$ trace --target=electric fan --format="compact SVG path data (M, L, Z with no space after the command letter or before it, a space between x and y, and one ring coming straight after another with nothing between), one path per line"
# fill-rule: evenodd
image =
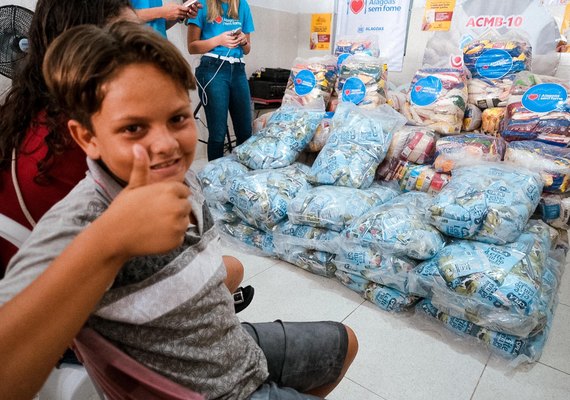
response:
M27 37L33 14L33 12L23 7L15 5L9 5L0 7L0 74L1 74L11 79L19 64L25 56L28 45Z

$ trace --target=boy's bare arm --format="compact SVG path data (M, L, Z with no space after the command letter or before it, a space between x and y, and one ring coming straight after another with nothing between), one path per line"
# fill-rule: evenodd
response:
M135 148L135 160L129 184L102 215L74 239L71 243L30 286L0 308L0 352L2 359L0 366L0 398L28 399L34 396L63 352L69 345L124 263L131 257L144 254L165 252L181 244L189 220L190 206L187 200L189 189L181 183L171 182L147 185L149 162L146 151Z

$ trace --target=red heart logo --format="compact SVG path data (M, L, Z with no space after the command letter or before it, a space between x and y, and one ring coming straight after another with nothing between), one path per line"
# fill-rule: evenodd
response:
M350 95L350 90L348 89L344 91L345 95Z
M299 78L298 78L294 81L298 84L301 84L302 82L303 81Z
M359 14L357 13L361 12L364 7L364 0L352 0L350 4L350 7L351 11L355 14Z
M539 94L530 94L528 97L528 99L532 101L537 100L539 96L537 95Z
M485 70L489 69L489 66L488 65L484 65L482 68Z
M213 21L218 24L222 22L222 18L223 17L219 16Z
M414 90L417 92L420 92L423 88L424 87L420 85L416 85L418 86L415 86Z

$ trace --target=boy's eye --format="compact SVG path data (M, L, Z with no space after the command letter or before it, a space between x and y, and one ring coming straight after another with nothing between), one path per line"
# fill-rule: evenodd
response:
M140 125L127 125L129 126L125 126L123 129L125 133L134 134L139 133L141 130L142 129Z
M177 115L171 118L171 123L178 124L179 124L185 121L187 117L188 116L182 115Z

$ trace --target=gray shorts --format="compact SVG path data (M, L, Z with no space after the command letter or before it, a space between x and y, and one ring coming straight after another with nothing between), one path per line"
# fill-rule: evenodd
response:
M297 393L305 392L314 388L336 381L340 375L346 356L348 344L348 338L346 330L343 324L331 321L315 322L283 322L279 320L271 323L242 323L244 328L256 341L266 356L269 370L269 376L266 383L253 393L250 399L315 399L315 397Z

